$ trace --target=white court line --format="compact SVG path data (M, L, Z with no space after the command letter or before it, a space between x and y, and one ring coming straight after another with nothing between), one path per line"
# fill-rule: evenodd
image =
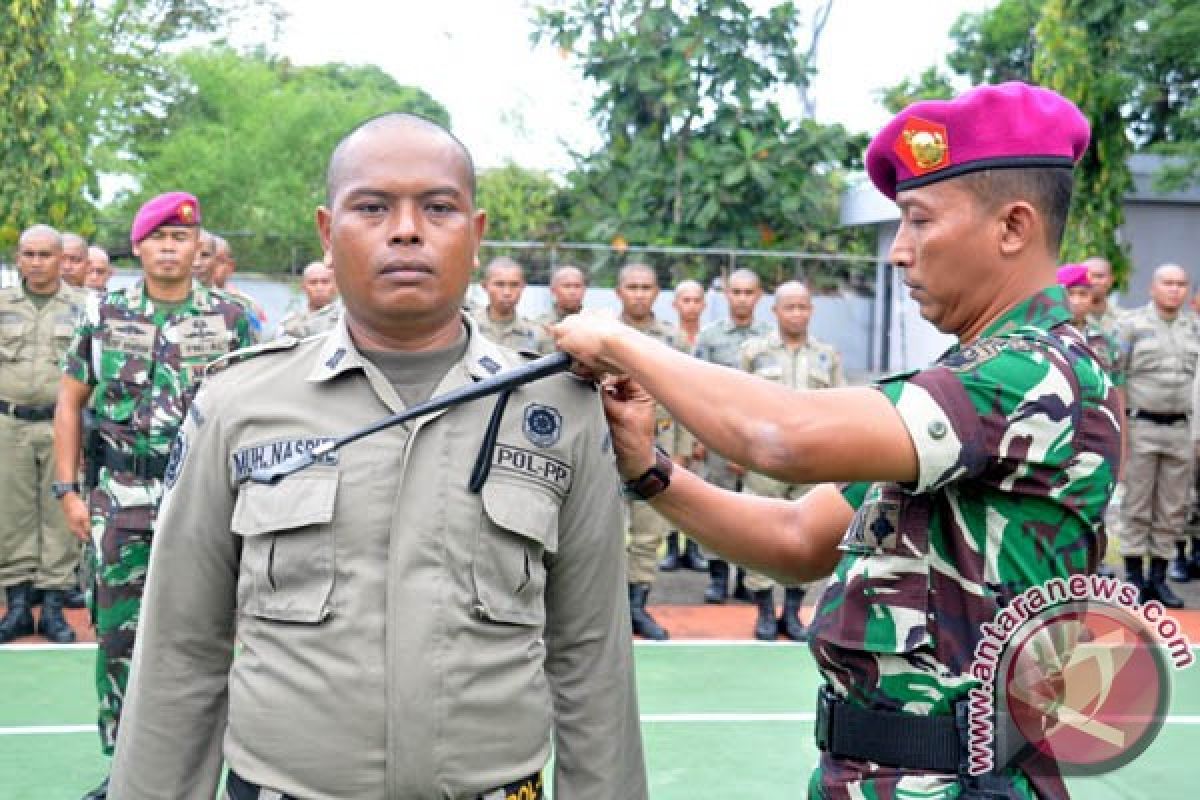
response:
M815 716L814 712L796 712L792 713L690 713L668 714L645 714L640 717L642 723L688 724L695 723L789 723L814 722ZM96 733L96 724L83 725L0 727L0 736L42 735ZM1200 715L1171 715L1164 720L1165 725L1200 726Z
M634 648L659 648L682 647L716 648L729 647L762 648L788 648L807 651L807 644L781 640L773 641L701 639L675 639L662 642L634 639ZM28 644L8 644L0 645L0 654L26 651L31 652L89 650L96 649L96 643L77 643L65 644L43 643L32 643ZM1191 650L1200 651L1200 643L1191 645Z

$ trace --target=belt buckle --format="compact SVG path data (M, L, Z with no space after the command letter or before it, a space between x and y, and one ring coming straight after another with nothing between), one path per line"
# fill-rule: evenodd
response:
M814 734L817 747L821 752L829 752L832 740L833 714L834 704L838 699L828 685L823 685L818 691L816 714L814 726Z

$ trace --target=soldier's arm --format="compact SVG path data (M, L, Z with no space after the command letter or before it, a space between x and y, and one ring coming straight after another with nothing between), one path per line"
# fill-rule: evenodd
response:
M646 800L647 789L630 641L622 510L611 454L602 451L604 423L598 404L589 410L587 429L578 446L571 491L560 512L558 553L549 560L546 590L546 669L554 702L555 782L554 796L576 800Z
M168 488L157 521L126 701L113 768L111 796L130 800L213 800L222 764L221 746L227 714L227 681L234 648L236 587L239 559L230 525L236 495L230 483L220 404L208 402L203 388L194 402L204 413L189 415L174 446L166 480Z
M62 483L72 483L78 481L82 432L82 414L91 396L93 387L68 375L63 375L60 380L56 401L53 425L53 450L55 462L55 481ZM90 538L90 515L82 493L67 493L61 501L64 518L73 535L85 542Z

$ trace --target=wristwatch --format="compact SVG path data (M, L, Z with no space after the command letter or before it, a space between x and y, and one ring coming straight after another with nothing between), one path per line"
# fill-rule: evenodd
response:
M624 494L631 499L649 500L669 487L674 464L670 456L661 446L655 445L655 463L641 475L634 479L624 482L623 487Z
M59 500L63 499L69 493L81 493L81 485L77 482L53 482L51 485L51 491L55 498Z

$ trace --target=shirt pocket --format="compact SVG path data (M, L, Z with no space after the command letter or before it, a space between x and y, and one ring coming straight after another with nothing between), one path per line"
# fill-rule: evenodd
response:
M238 587L238 605L243 612L264 619L289 622L318 623L330 616L330 601L335 573L333 521L339 474L336 470L315 468L290 476L275 486L247 482L240 488L232 519L232 531L243 539Z
M485 618L498 622L520 625L542 626L545 620L546 555L557 552L559 503L556 497L540 488L499 481L488 481L482 491L483 512L478 544L473 564L473 574L479 608Z
M6 361L15 360L18 356L22 342L27 334L28 325L19 315L9 314L0 314L0 361Z

